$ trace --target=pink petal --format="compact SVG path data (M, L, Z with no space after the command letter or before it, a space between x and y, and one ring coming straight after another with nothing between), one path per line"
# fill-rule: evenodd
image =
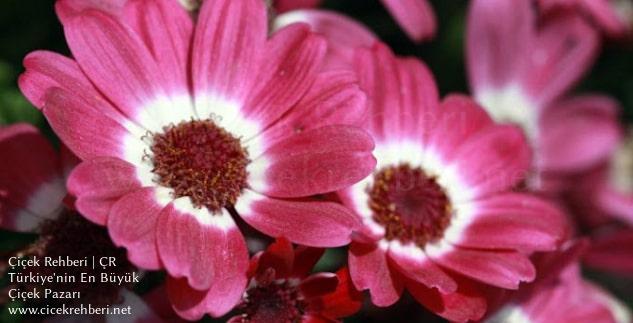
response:
M596 165L600 162L606 160L611 153L616 149L621 136L621 131L618 119L619 105L610 97L593 95L595 96L579 96L555 103L544 112L539 126L542 129L538 144L539 150L539 165L543 171L564 171L568 172L582 170Z
M628 19L622 15L618 15L616 7L618 5L612 1L606 0L599 1L591 0L579 0L581 6L585 8L602 29L611 37L620 37L627 36L627 33L630 33L633 27L631 24L630 16Z
M432 8L427 0L381 0L385 6L411 39L418 42L427 39L431 38L435 35L437 27L436 18Z
M299 289L302 295L307 299L313 298L326 295L335 291L337 287L339 282L336 274L330 273L317 273L308 277L301 281L299 285Z
M55 4L56 12L62 23L65 24L73 17L81 14L83 11L92 9L102 11L115 16L120 14L125 4L129 0L110 0L106 1L100 0L58 0Z
M552 204L533 196L521 193L506 193L497 195L477 201L473 214L468 215L472 220L461 233L460 237L449 240L461 246L482 249L514 249L526 252L541 251L551 251L558 248L567 235L567 218L562 212Z
M459 288L455 292L449 293L442 293L435 289L411 280L407 280L407 289L416 300L434 313L453 322L458 322L479 321L486 312L487 308L487 302L480 285L469 280L461 278L458 284Z
M397 272L393 271L388 262L386 252L377 245L367 245L359 243L351 243L348 254L348 263L351 277L355 287L359 290L369 290L372 302L374 304L381 307L389 306L393 304L399 299L404 287L402 279Z
M566 15L559 15L547 20L539 32L537 38L532 46L532 53L528 57L523 83L527 88L531 97L538 98L540 104L547 104L563 94L573 85L588 71L599 51L600 39L596 31L578 15L572 14Z
M320 73L308 91L290 111L262 134L265 139L267 148L286 138L308 130L330 125L359 125L366 116L366 96L358 87L355 76L352 72L344 71L333 71Z
M203 1L198 18L193 43L192 64L194 89L196 96L196 100L203 100L205 96L220 96L228 100L236 100L243 103L252 86L259 81L255 76L258 70L267 34L267 29L266 9L262 1L254 0L235 1L230 0ZM213 111L213 106L200 106L196 104L199 114Z
M78 211L88 219L98 224L105 225L107 221L107 217L113 205L124 195L131 192L136 189L141 187L141 183L136 178L136 168L132 165L120 159L108 157L102 157L83 162L75 168L68 178L67 185L69 193L77 197L75 205Z
M303 8L311 8L319 6L322 0L275 0L274 3L276 11L280 13Z
M535 268L526 256L517 252L503 251L485 251L455 247L446 247L450 249L439 255L431 252L430 257L439 264L455 272L475 279L491 285L507 289L517 289L520 282L528 282L534 280L535 276Z
M359 224L356 216L340 204L329 202L285 200L269 198L258 194L247 189L238 200L235 209L245 221L256 229L272 237L284 236L294 243L316 247L334 247L346 245L350 242L350 236L352 232Z
M26 70L19 78L18 83L21 91L31 103L39 109L43 108L46 102L45 97L48 89L55 87L81 94L87 92L94 92L93 86L80 69L76 62L71 59L53 52L43 51L35 51L28 54L24 59L23 64Z
M39 132L36 128L28 124L21 123L0 128L0 150L2 154L0 161L0 221L2 228L18 231L32 231L44 220L55 217L62 207L62 200L66 194L62 179L59 158L49 142Z
M333 11L321 10L311 10L298 10L277 16L274 23L276 29L298 22L303 22L309 24L312 31L326 38L328 42L328 52L326 56L325 69L330 70L344 68L348 69L352 65L354 57L354 49L361 47L369 47L375 43L377 38L368 28L355 20L342 14Z
M130 119L139 121L139 114L140 110L160 97L165 95L163 75L151 54L140 38L129 27L125 26L110 16L101 12L93 10L88 10L72 19L65 27L65 35L72 52L82 69L98 88L102 92Z
M349 126L326 126L320 128L312 129L287 138L271 147L260 157L256 159L248 166L249 174L249 184L253 190L273 197L299 197L330 192L344 188L357 182L364 178L372 172L375 166L375 160L371 154L374 146L372 138L364 131L358 128Z
M522 131L518 128L513 126L494 126L479 132L456 149L453 155L446 158L452 161L452 167L456 168L461 177L474 192L475 196L479 197L511 188L525 178L531 162L531 152Z
M614 187L608 182L600 183L594 200L607 215L620 220L633 226L633 194L622 191Z
M593 268L601 269L630 276L633 276L633 230L629 229L610 234L609 236L597 238L591 246L583 259L583 263Z
M156 242L156 227L159 214L165 205L161 203L157 200L157 191L153 188L143 188L130 193L121 198L112 206L107 220L107 224L110 236L116 245L125 247L128 252L128 257L131 262L144 269L157 270L161 268Z
M303 24L297 24L278 30L266 44L266 50L268 54L260 68L260 74L254 78L258 80L252 90L244 109L245 117L251 120L257 120L262 127L268 127L300 100L307 92L317 76L320 69L327 46L323 39L311 33L307 25Z
M124 126L126 121L107 101L98 95L90 97L75 94L77 90L64 90L60 88L52 88L47 92L45 105L43 111L54 131L73 152L82 159L87 159L105 156L124 158L124 140L130 133Z
M433 151L437 151L443 159L451 155L461 144L465 142L476 133L493 125L493 121L486 112L470 98L466 96L453 94L446 97L441 104L440 109L443 113L438 114L436 118L432 118L427 125L427 136L431 136L428 140L428 145Z
M241 267L228 263L224 265L209 289L204 291L200 291L192 288L187 284L187 279L179 279L168 277L167 282L167 291L169 298L174 310L183 318L192 321L196 321L202 318L207 313L214 317L220 317L232 310L240 301L245 289L247 281Z
M535 16L530 0L507 1L503 0L473 0L469 9L466 42L466 56L469 80L470 85L475 93L479 93L491 87L502 87L515 79L522 70L522 58L528 51L533 40Z
M457 287L456 282L420 250L414 246L397 249L391 248L388 254L402 274L411 279L432 288L436 288L444 293L451 293L456 291ZM417 251L412 253L411 249Z
M214 285L228 279L236 285L245 281L248 264L248 253L244 239L227 210L217 214L212 214L205 208L193 208L187 197L176 199L161 211L158 219L156 237L160 258L170 275L177 278L186 277L188 286L199 291L214 289Z
M141 37L151 52L161 71L170 71L164 74L167 88L177 94L188 93L188 79L190 46L193 36L193 22L191 16L178 1L168 0L138 0L127 2L125 8L126 19Z

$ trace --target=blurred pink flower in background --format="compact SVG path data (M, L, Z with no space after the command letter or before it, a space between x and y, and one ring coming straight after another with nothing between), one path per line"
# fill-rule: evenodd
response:
M607 323L630 323L633 315L626 306L602 288L582 277L577 257L582 253L582 246L574 245L576 243L568 243L565 250L541 256L538 260L538 269L542 274L535 282L514 293L509 301L494 312L490 313L484 323L501 323L514 322L537 323L565 323L569 322L582 323L592 323L596 322Z
M633 28L633 1L629 0L538 0L539 4L543 10L547 12L559 10L578 10L585 14L601 29L610 37L617 38L628 37L632 36Z
M67 185L77 199L77 209L92 222L107 226L113 241L127 249L130 261L145 269L166 269L172 279L186 278L187 284L178 284L182 291L169 290L192 299L170 297L177 312L186 319L198 319L206 313L219 317L235 306L246 286L248 255L244 239L231 215L238 215L255 228L273 237L283 235L295 243L323 247L347 245L358 220L347 208L332 202L295 199L341 189L367 176L374 169L373 140L364 130L351 126L363 116L365 98L350 72L319 72L327 44L304 25L293 25L277 32L268 39L266 9L260 0L229 1L225 0L204 1L196 25L182 5L170 0L113 3L59 0L56 7L74 60L51 52L39 51L29 54L23 62L27 70L20 78L20 88L33 104L41 109L56 133L69 148L85 161L72 172Z
M523 128L534 150L533 169L536 173L527 182L532 189L549 190L548 175L567 175L587 170L605 161L614 150L621 135L618 119L619 107L611 98L597 94L568 96L567 92L590 67L599 50L599 36L580 16L567 12L549 17L540 22L529 0L508 1L502 0L473 0L468 18L466 53L470 84L475 97L496 121L517 124Z
M436 18L432 8L428 0L382 0L383 4L391 14L400 26L413 41L419 42L433 38L436 34L437 26ZM318 7L322 0L274 0L274 5L279 13L285 13L293 10ZM304 21L311 18L297 17L304 14L304 10L295 12L290 12L285 15L290 19ZM353 35L347 35L350 39L354 39Z
M405 288L421 303L434 312L452 321L479 320L486 310L486 299L494 288L517 289L520 283L534 280L536 273L527 255L535 251L555 250L566 236L566 219L555 207L531 195L509 191L523 178L530 165L530 150L519 127L496 125L483 110L467 97L453 94L441 101L432 75L425 65L413 58L396 58L385 45L377 44L371 49L360 49L354 61L362 88L368 93L370 115L364 124L376 142L377 169L374 174L340 193L341 199L362 218L364 227L355 237L348 254L351 277L357 289L369 290L373 304L385 307L396 302Z

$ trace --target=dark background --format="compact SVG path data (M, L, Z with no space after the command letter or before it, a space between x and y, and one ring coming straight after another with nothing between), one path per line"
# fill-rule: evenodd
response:
M29 52L38 49L45 49L69 55L61 27L54 13L53 0L0 0L0 125L23 121L32 123L40 127L53 142L57 141L41 115L22 97L16 84L17 77L23 71L22 59ZM377 0L330 0L325 2L325 7L344 13L361 21L370 28L398 54L415 56L424 60L433 71L442 95L453 92L468 93L464 63L463 42L467 1L461 0L439 0L431 1L438 17L439 31L435 39L420 45L411 42ZM573 92L601 92L615 97L623 106L622 122L630 122L633 118L633 47L631 43L605 41L600 58ZM399 304L392 308L378 312L370 308L348 322L372 322L376 321L401 322L431 322L436 320L406 296ZM633 306L633 281L597 273L587 274L607 286L623 300ZM11 250L32 240L34 236L14 234L2 231L0 235L0 252ZM344 253L335 250L329 252L320 264L325 269L340 261ZM10 316L0 306L0 323L19 318ZM160 279L160 275L151 277L140 290L147 289L155 281Z

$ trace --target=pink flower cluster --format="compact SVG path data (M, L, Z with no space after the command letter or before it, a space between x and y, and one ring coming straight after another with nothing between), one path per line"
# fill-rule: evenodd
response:
M383 308L397 303L407 291L421 306L450 321L523 322L631 322L631 314L615 297L580 275L580 265L633 276L633 134L627 138L619 119L619 103L605 94L573 94L572 88L588 70L599 53L603 36L627 38L631 31L632 4L614 5L609 1L470 0L464 53L472 93L440 95L431 70L418 58L398 56L365 26L339 13L316 8L320 1L275 1L272 16L263 0L206 0L194 5L174 0L56 0L56 8L72 57L39 50L26 55L19 86L26 98L41 111L63 146L60 156L33 126L18 124L0 128L0 225L9 231L36 231L70 211L106 229L114 245L125 249L129 262L140 269L167 272L165 286L145 298L147 316L168 321L229 316L229 322L336 322L361 310L364 291L369 303ZM384 0L385 7L414 41L430 39L437 29L435 16L427 0ZM346 263L334 273L311 271L326 248L346 247Z

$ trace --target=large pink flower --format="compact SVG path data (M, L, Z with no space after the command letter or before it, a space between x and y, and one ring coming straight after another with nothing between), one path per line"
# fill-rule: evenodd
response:
M467 62L471 87L475 97L496 121L518 124L523 128L534 150L533 168L537 173L529 184L534 189L547 189L546 183L539 182L543 174L567 174L587 169L606 159L614 149L620 135L620 130L617 121L618 105L608 97L595 94L565 97L566 92L589 68L599 49L599 38L595 30L579 16L569 13L551 16L539 23L530 0L507 1L503 0L476 0L471 3L467 32Z
M388 306L398 300L405 287L419 302L440 315L455 321L477 320L485 313L487 292L494 287L517 289L520 283L535 279L535 270L527 255L534 251L555 249L565 234L565 219L559 211L547 203L531 195L510 191L523 177L529 166L530 151L521 131L517 127L495 125L485 112L466 96L452 95L440 102L437 89L431 73L420 61L410 58L396 58L383 44L378 44L371 50L360 50L355 61L361 84L368 94L371 113L365 124L376 141L375 153L378 163L376 171L357 184L340 192L342 200L361 217L364 225L355 237L349 251L349 264L352 280L358 289L369 290L373 303L379 306Z
M127 248L130 260L140 267L151 269L165 268L172 277L186 279L196 297L182 300L174 305L181 315L195 320L204 314L223 315L237 303L245 287L248 256L244 239L231 215L238 215L250 225L271 236L285 236L295 243L323 247L347 245L358 220L347 208L331 202L296 199L341 189L367 176L374 167L372 138L364 131L346 124L353 124L364 114L364 96L348 72L319 72L327 44L304 25L296 24L283 29L268 38L266 9L262 0L211 0L203 2L196 23L176 0L103 2L79 0L59 0L57 8L74 60L51 52L37 51L25 57L26 70L19 82L23 93L42 110L56 133L83 161L68 178L69 191L77 196L77 210L95 223L107 225L114 243Z
M429 39L434 37L437 29L437 23L434 11L428 0L382 0L383 4L400 26L412 40L418 42ZM305 11L296 9L312 8L316 7L323 1L319 0L274 0L275 7L280 13L284 13L284 19L288 19L304 21L314 19L320 19L319 15L312 17L314 11ZM336 25L339 21L333 20Z

